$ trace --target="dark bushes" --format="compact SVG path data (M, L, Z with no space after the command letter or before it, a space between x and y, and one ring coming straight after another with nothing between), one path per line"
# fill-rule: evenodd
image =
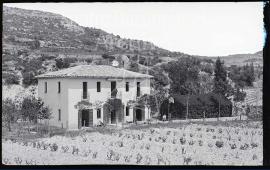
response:
M15 84L19 84L19 76L15 74L7 74L5 79L5 83L8 85Z
M226 98L213 93L208 93L210 94L198 95L192 95L188 97L187 95L176 95L172 98L174 98L174 103L170 103L168 109L168 100L165 100L161 106L161 111L160 109L161 116L165 114L168 116L168 110L170 114L171 112L171 118L174 119L182 119L186 118L187 110L187 99L188 101L188 118L193 119L200 118L204 118L204 112L205 114L205 118L222 117L227 117L232 116L232 103ZM219 107L220 109L220 116L219 113Z

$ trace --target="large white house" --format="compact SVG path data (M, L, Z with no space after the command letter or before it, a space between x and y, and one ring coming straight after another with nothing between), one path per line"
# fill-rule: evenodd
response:
M150 94L150 80L153 76L138 73L115 67L102 65L82 65L44 74L37 76L38 80L38 96L44 101L45 105L49 106L53 114L50 123L52 125L69 129L79 129L82 127L94 126L100 124L113 124L118 125L125 122L144 121L150 118L150 108L146 106L136 107L136 99L144 94ZM116 107L117 103L121 106Z

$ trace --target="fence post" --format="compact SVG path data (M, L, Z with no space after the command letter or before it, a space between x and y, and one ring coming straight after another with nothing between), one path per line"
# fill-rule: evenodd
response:
M187 100L187 104L186 117L186 121L188 118L188 108L189 102L188 104L189 96L188 94Z
M219 103L219 107L218 118L218 122L220 119L220 98L218 99Z
M205 124L205 110L203 113L204 118L203 116L203 121Z

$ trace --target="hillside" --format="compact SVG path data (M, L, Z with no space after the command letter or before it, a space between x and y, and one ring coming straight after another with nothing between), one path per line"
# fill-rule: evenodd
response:
M80 26L75 22L61 15L47 12L32 10L28 10L17 8L3 6L3 52L10 53L27 53L31 56L37 56L41 54L45 54L55 56L81 57L84 58L97 58L104 54L115 55L122 54L134 56L135 55L140 55L144 57L159 57L164 61L168 61L179 57L188 55L181 52L172 52L168 50L162 49L150 42L139 40L135 40L122 38L118 35L111 34L99 29ZM262 51L252 54L238 54L220 57L225 61L226 65L236 64L237 66L247 62L254 62L262 65ZM206 56L194 56L201 58L209 58ZM210 58L215 60L217 57Z
M110 64L111 59L105 59L101 56L112 56L116 58L126 56L126 60L129 66L134 67L133 71L137 71L144 72L147 67L169 62L183 56L191 56L181 52L173 52L160 48L152 43L147 41L127 39L122 38L118 35L110 34L102 30L95 28L84 27L79 25L75 22L61 15L47 12L32 10L28 10L3 6L3 31L2 42L3 46L2 65L2 80L11 75L15 75L19 76L21 81L23 71L33 71L37 74L43 73L49 71L55 70L55 59L60 57L69 58L75 58L80 59L77 64L87 61L98 64ZM252 54L239 54L226 56L222 56L221 59L224 60L226 65L241 65L252 62L256 65L262 66L262 51ZM208 62L212 60L216 60L217 57L197 56L193 56L199 58L204 59ZM36 62L29 62L34 59L40 59Z
M242 66L248 63L252 63L257 66L263 66L263 51L260 51L253 54L237 54L225 56L223 56L219 57L223 60L224 60L225 64L229 66L231 65L235 65ZM211 58L214 60L215 60L218 58L216 57Z
M4 6L3 9L3 50L16 50L23 49L25 50L30 49L35 50L40 53L57 53L69 55L75 54L80 55L94 55L107 53L112 54L137 53L143 55L154 55L167 56L174 53L167 50L159 48L152 43L145 41L138 40L124 39L117 35L110 34L102 30L94 28L84 27L65 17L57 14L46 12L8 7Z

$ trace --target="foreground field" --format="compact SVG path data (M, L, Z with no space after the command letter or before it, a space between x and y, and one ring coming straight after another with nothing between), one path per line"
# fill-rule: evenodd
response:
M262 143L263 139L261 122L256 122L256 126L235 124L231 127L229 124L217 126L210 124L192 124L168 126L164 125L144 128L132 128L110 131L109 133L89 132L85 132L72 137L64 136L56 136L49 138L40 139L34 142L22 142L7 140L2 141L2 158L4 164L17 165L17 164L26 165L49 165L76 164L121 164L144 165L262 165L263 157L263 147Z

